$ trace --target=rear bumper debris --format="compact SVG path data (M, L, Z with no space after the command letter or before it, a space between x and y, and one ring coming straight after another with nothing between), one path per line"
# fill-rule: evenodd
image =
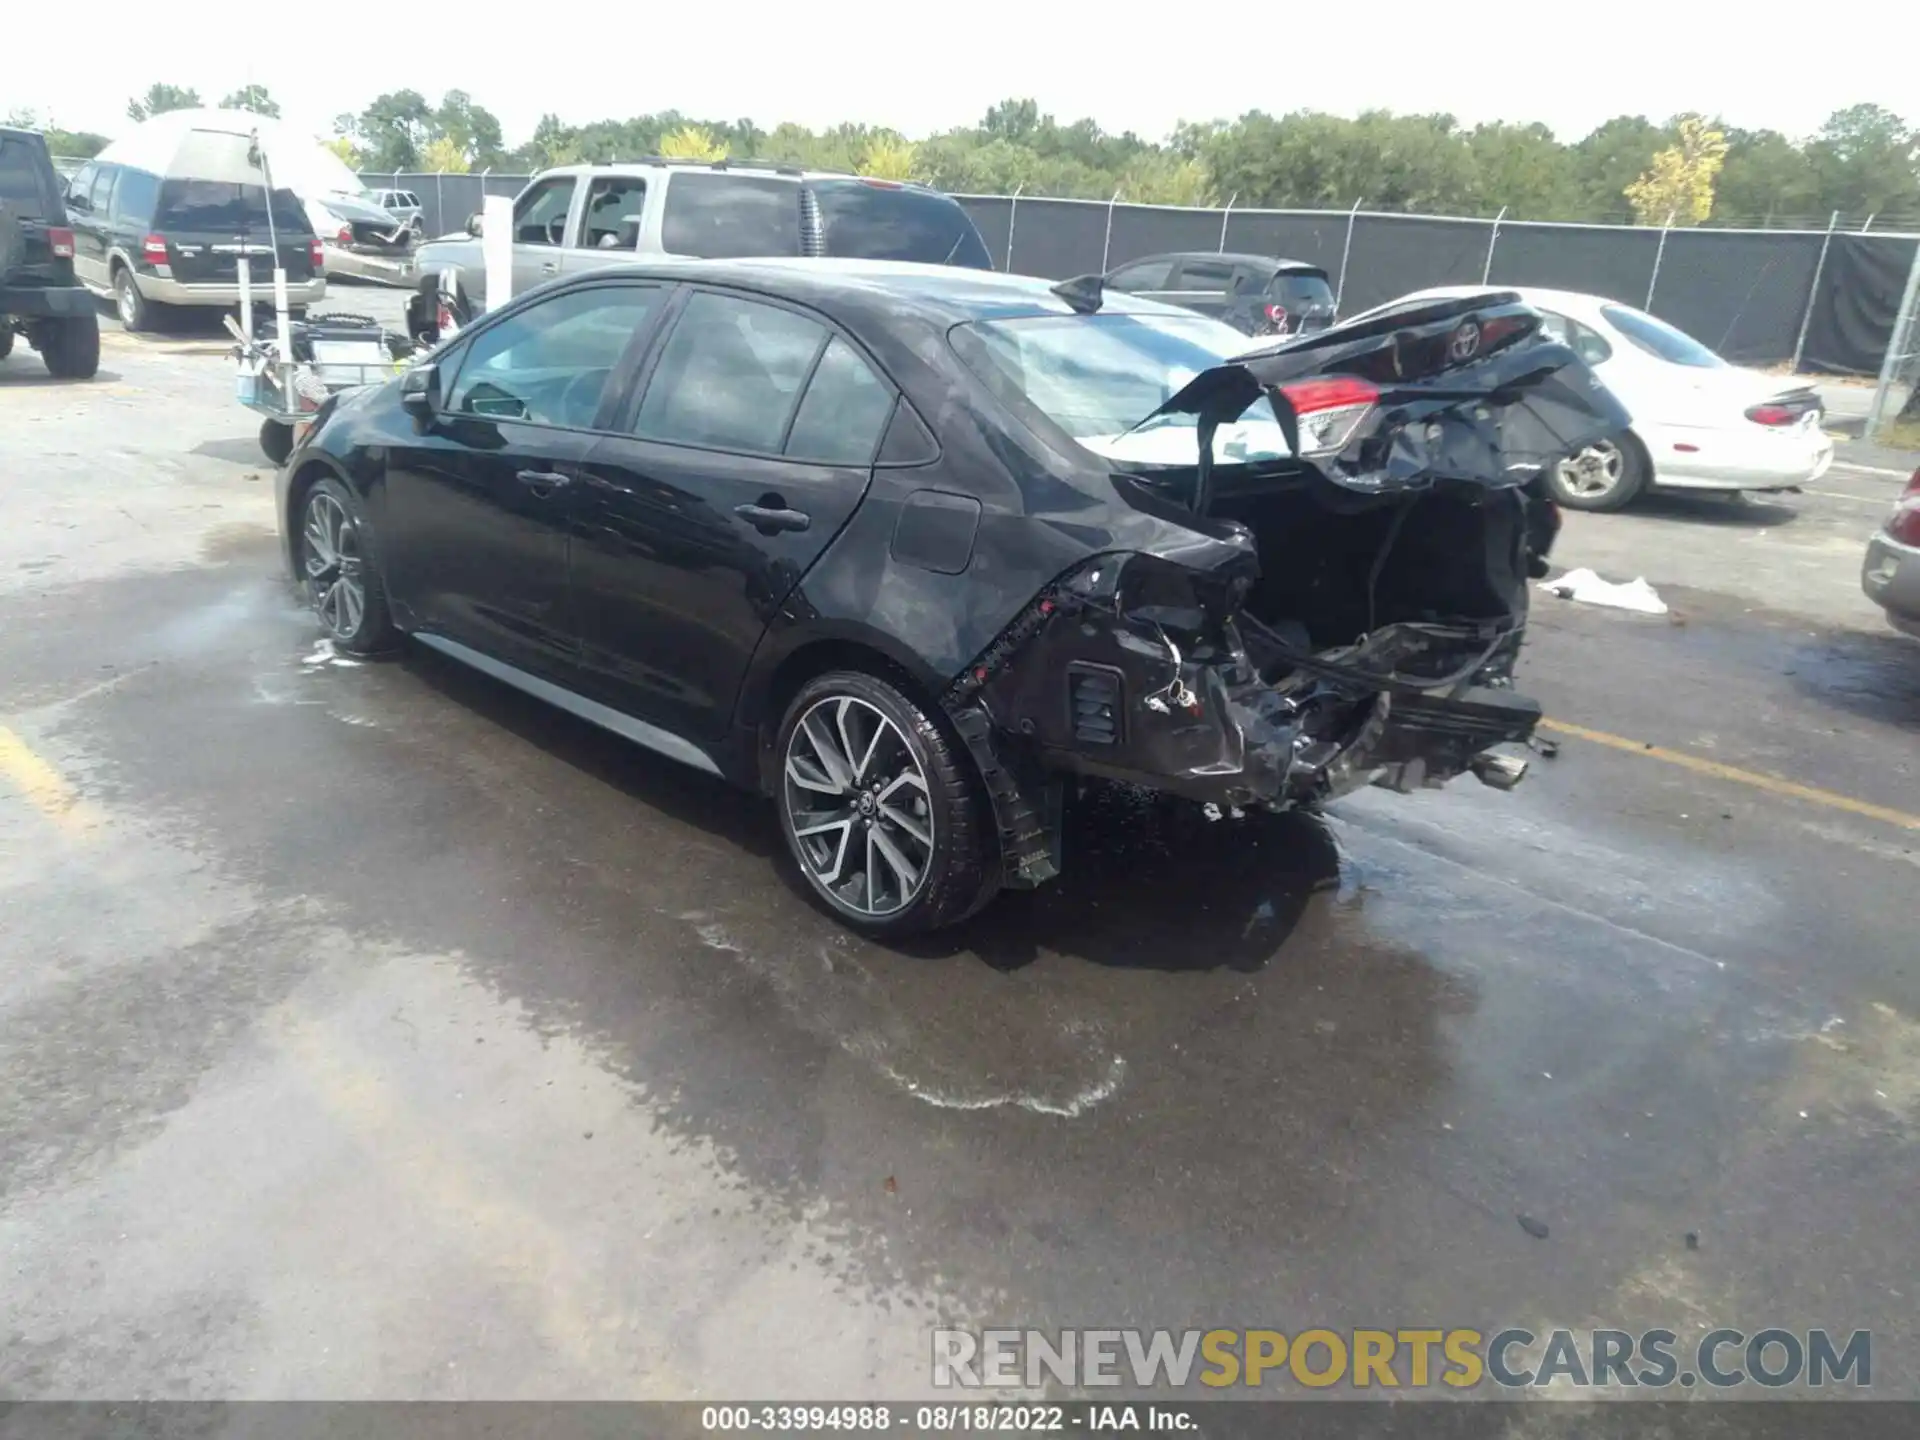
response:
M1539 704L1510 688L1522 624L1386 626L1350 646L1313 654L1287 635L1229 607L1226 594L1202 600L1206 576L1183 597L1179 568L1145 555L1104 556L1036 599L994 647L956 681L946 700L951 714L984 714L1003 768L1097 776L1227 807L1293 808L1375 784L1403 791L1435 787L1469 772L1495 788L1511 789L1527 772L1524 760L1495 753L1494 746L1527 743L1543 715Z

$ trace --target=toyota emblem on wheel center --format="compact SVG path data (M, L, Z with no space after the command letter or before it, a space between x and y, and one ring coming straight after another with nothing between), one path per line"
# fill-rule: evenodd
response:
M1449 357L1456 362L1462 362L1472 358L1479 348L1481 337L1479 326L1471 319L1460 325L1450 337L1448 348Z

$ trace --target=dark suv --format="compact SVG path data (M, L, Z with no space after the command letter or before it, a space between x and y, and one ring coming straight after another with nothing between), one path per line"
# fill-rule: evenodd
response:
M75 235L74 266L81 283L112 299L127 331L149 329L161 307L234 307L240 298L238 267L244 257L249 264L250 296L259 306L271 304L275 250L269 237L278 239L280 267L286 272L289 308L297 314L325 297L324 252L303 206L290 188L274 189L270 224L268 195L262 184L155 172L138 165L115 161L116 146L81 167L67 184L66 203Z
M74 268L75 236L62 205L59 180L41 134L24 130L0 127L0 360L11 351L15 334L23 334L54 376L89 379L97 372L100 346L97 313L90 295L77 283Z
M1293 335L1321 331L1333 323L1336 299L1324 269L1304 262L1242 253L1190 252L1143 257L1116 268L1103 278L1107 287L1181 306L1217 318L1250 336Z

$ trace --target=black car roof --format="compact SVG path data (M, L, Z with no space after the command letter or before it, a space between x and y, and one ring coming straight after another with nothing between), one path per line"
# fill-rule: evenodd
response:
M1189 251L1185 252L1168 252L1136 257L1114 267L1115 271L1151 261L1178 261L1197 259L1260 267L1272 267L1276 273L1283 270L1308 271L1325 276L1324 268L1314 263L1279 257L1242 252L1219 252Z
M694 259L647 262L587 271L583 279L616 275L740 286L831 312L849 307L880 311L905 309L936 323L950 324L971 321L1076 313L1052 288L1054 281L962 267L856 258L771 257L760 259ZM1110 289L1103 297L1102 313L1151 314L1191 318L1192 311Z

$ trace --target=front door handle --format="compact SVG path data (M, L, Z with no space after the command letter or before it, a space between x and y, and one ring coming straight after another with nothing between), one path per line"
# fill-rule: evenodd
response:
M544 498L565 487L571 483L570 477L559 472L530 470L516 471L516 479L531 490L537 497Z
M766 535L786 531L798 532L808 530L811 522L809 514L788 508L755 504L745 504L735 507L734 513Z
M541 266L541 273L547 275L554 275L558 273L559 267L557 261L546 261Z

